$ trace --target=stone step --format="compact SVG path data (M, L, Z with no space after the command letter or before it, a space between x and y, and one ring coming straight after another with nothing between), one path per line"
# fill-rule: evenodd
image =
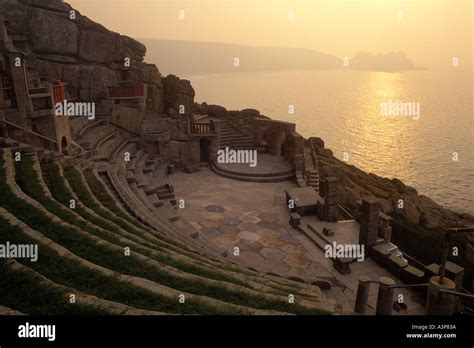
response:
M324 252L325 250L325 246L327 243L322 238L306 225L302 224L298 226L298 229L306 235L320 250Z
M153 173L155 169L155 166L154 165L151 165L144 167L142 170L144 174Z
M236 150L252 150L250 151L256 150L255 146L248 144L250 145L242 145L228 144L224 144L226 145L221 145L220 148L221 149L225 150L226 148ZM257 151L258 153L258 150Z
M5 138L1 137L0 140L0 146L7 147L17 147L21 144L19 142L9 138Z
M241 175L233 173L226 172L221 170L220 168L213 164L211 164L211 168L215 173L219 175L227 178L241 181L254 182L269 183L271 182L290 181L294 178L294 173L292 172L288 174L277 176L261 176Z
M173 216L169 217L169 221L172 222L178 221L180 218L180 216L178 215Z
M294 177L294 171L293 169L285 170L287 171L268 173L253 173L237 172L233 171L223 168L217 164L215 162L214 165L215 166L219 169L219 171L233 175L247 176L250 177L264 177L262 178L273 177L290 176Z
M163 207L164 202L162 200L158 200L158 201L153 202L153 205L157 208L161 207L162 205Z
M308 226L315 238L311 240L315 241L323 241L324 243L322 246L324 250L324 246L328 244L332 244L332 241L329 239L311 223L309 223ZM346 258L349 262L354 262L358 260L355 258ZM331 260L335 261L338 259L333 259Z
M127 183L136 183L136 179L133 173L132 173L128 171L127 170L126 177Z
M156 187L150 186L143 188L146 195L152 195L157 193Z
M159 199L162 200L169 199L173 199L175 198L175 194L170 192L171 193L162 194L158 194Z
M253 144L253 141L249 140L237 140L231 141L233 140L222 140L221 138L220 144L236 144L234 145L241 144Z
M226 134L220 134L220 138L223 139L252 139L252 137L246 135L233 133L230 133Z

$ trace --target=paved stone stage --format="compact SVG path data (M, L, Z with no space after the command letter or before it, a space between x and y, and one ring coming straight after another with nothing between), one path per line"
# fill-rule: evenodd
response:
M283 157L267 154L258 153L257 156L257 163L255 167L251 167L248 163L214 163L213 170L220 175L232 179L245 181L262 182L274 182L290 180L294 177L294 169L290 162Z
M383 275L398 280L386 270L382 268L369 259L351 264L352 274L341 275L332 267L332 263L316 245L306 235L290 226L288 222L289 218L288 209L285 203L285 194L287 189L295 188L296 184L290 181L285 181L274 183L260 183L231 180L217 175L207 167L201 167L200 171L190 174L178 172L169 177L175 188L176 198L185 200L185 209L179 209L179 214L203 233L232 253L235 246L239 246L241 260L250 267L263 272L269 272L286 277L297 277L309 282L318 278L326 279L340 287L352 306L354 302L359 276L366 275L375 280ZM357 243L358 224L352 221L337 223L320 222L315 216L303 216L302 224L314 223L318 228L327 227L334 229L338 235L333 239L341 243ZM405 294L405 300L409 307L408 314L422 314L422 306L418 304L414 293L407 289L402 289L396 293ZM369 303L373 310L375 306L377 289L375 285L371 287Z
M181 216L191 223L203 233L232 253L235 246L239 247L241 260L251 267L260 271L273 273L286 277L297 277L310 282L318 277L332 278L331 274L326 267L317 262L314 253L320 253L311 245L311 252L301 244L298 238L302 234L288 225L288 211L285 201L285 190L297 186L288 180L276 183L257 183L232 180L218 176L207 167L201 167L200 171L190 174L178 172L169 177L175 188L176 198L185 200L185 209L179 210Z

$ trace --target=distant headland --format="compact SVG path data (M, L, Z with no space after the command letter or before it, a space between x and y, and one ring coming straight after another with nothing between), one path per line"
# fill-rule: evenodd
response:
M147 47L146 59L160 66L160 70L164 73L175 73L179 75L236 73L235 61L238 66L238 72L245 72L291 70L315 70L348 69L374 71L401 71L419 69L403 52L393 52L373 54L366 52L358 52L354 57L340 57L310 49L285 47L263 47L213 42L152 39L140 39Z

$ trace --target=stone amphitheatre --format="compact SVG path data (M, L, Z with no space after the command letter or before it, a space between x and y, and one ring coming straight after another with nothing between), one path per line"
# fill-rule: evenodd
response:
M38 262L18 258L0 259L0 313L7 314L284 314L353 314L360 279L391 279L400 284L422 283L436 273L436 261L427 266L408 258L391 240L394 213L413 224L425 223L424 228L468 226L473 218L448 211L399 181L371 176L339 162L319 138L304 139L297 131L295 124L273 120L252 109L229 111L222 106L195 103L191 83L173 75L163 77L155 65L144 62L146 47L132 38L109 31L58 0L16 1L0 2L0 243L33 244L39 247ZM363 244L371 254L362 262L342 256L325 257L324 248L329 244ZM395 293L405 297L403 305L394 308L393 314L423 314L423 300L418 292L403 288ZM223 149L255 151L258 161L254 167L246 163L219 163L218 152ZM460 291L466 266L472 265L472 240L467 240L463 263L448 262L449 274ZM376 313L377 286L369 290L366 314ZM403 212L393 212L393 203L402 195L409 203ZM72 103L69 114L63 111ZM59 113L57 105L65 105Z

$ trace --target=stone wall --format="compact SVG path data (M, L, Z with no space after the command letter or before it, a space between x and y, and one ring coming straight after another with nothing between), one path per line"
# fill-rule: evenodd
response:
M200 150L199 140L187 141L188 142L171 140L169 143L168 154L168 159L178 166L183 166L189 163L198 163L200 155Z
M256 139L258 144L266 143L267 152L275 155L282 156L291 161L293 154L292 135L295 131L296 125L293 123L262 118L253 118L248 120L248 122L252 131L252 136Z
M143 110L122 106L115 106L112 110L112 114L110 120L111 123L134 134L140 135L142 131L142 124L146 116L146 112L142 111Z
M72 138L70 133L69 118L70 117L54 117L55 128L56 132L55 138L57 141L59 145L60 149L60 151L63 151L61 144L63 137L65 137L67 142L68 146L72 143Z

